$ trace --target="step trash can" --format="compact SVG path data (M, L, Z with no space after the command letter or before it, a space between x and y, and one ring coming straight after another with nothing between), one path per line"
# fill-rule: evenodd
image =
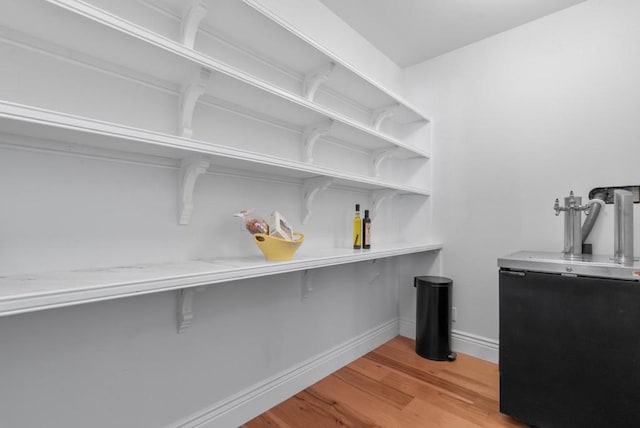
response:
M416 276L414 280L414 285L417 289L416 326L416 353L425 358L437 361L454 361L457 354L451 351L451 321L452 299L452 280L448 278L435 276Z

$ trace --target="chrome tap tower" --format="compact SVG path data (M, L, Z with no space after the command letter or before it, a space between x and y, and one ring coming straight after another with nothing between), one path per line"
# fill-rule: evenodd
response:
M554 206L556 217L560 212L564 212L564 246L563 253L567 259L582 259L582 224L581 215L583 210L587 215L591 204L591 200L586 205L581 205L583 199L579 196L575 196L572 190L569 196L564 198L565 207L560 207L558 198L556 198Z

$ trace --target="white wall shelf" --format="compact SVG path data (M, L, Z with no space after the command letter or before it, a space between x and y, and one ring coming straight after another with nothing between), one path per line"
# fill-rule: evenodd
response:
M302 224L309 222L317 194L332 187L368 193L374 218L385 200L407 195L429 197L429 190L403 183L422 163L393 179L380 178L383 163L389 160L430 159L430 153L422 147L423 127L430 120L396 95L375 84L285 26L256 10L252 1L218 0L147 0L141 2L98 0L4 0L6 13L0 14L0 44L5 54L14 56L16 66L3 72L7 81L0 102L0 135L5 137L1 145L73 154L96 153L106 158L139 160L147 155L177 170L177 223L188 224L194 210L194 190L200 175L221 170L258 175L301 185ZM127 265L111 268L0 277L0 316L178 289L178 332L183 331L192 323L194 294L205 285L304 270L300 288L302 299L310 295L313 269L371 260L370 284L378 275L373 263L380 258L438 250L441 244L378 244L374 250L360 251L338 248L300 250L292 262L270 263L259 257L182 261L149 265ZM299 142L300 156L293 148L281 156L271 155L269 144L280 143L277 127L287 131L287 148ZM259 139L265 134L265 153L245 148L243 139ZM132 104L130 114L114 114L129 101L135 101L139 92L146 103ZM356 174L349 171L350 155L363 164ZM83 91L105 84L94 100ZM219 126L227 118L220 110L234 114L228 129ZM345 161L333 163L346 152ZM242 129L234 134L229 128Z
M297 38L304 44L308 45L310 49L316 50L328 59L325 59L328 61L339 63L342 68L349 71L352 76L349 76L345 83L348 85L352 84L358 80L366 81L371 87L366 89L377 93L377 103L376 107L371 107L374 111L392 104L396 104L397 120L401 123L423 122L426 123L430 122L429 117L419 109L399 94L387 88L381 83L371 79L349 63L333 53L332 51L316 43L300 31L295 25L279 16L267 7L268 2L264 2L260 0L243 0L243 2L260 13L265 17ZM337 87L336 90L340 91L345 87Z
M178 207L179 224L188 224L194 208L193 193L197 178L209 168L219 165L240 170L250 170L274 176L301 179L305 185L305 193L303 197L303 224L307 223L311 215L313 201L316 194L333 184L372 191L372 197L375 208L374 215L382 200L388 196L409 195L430 196L429 190L388 182L382 179L350 174L338 170L242 150L187 138L152 132L55 112L0 101L0 127L4 133L48 141L64 141L71 151L84 146L130 153L158 156L180 160Z
M429 196L430 190L392 183L377 178L355 175L328 168L233 148L202 141L128 127L71 115L67 115L42 109L0 101L0 123L3 133L38 138L44 140L63 141L77 145L104 148L125 152L138 153L180 159L196 155L207 155L213 164L222 164L226 167L251 170L278 176L306 179L321 176L331 178L335 184L368 190L395 190L402 194Z
M371 250L356 250L340 248L315 249L306 253L304 247L296 254L293 260L284 262L267 262L260 256L224 259L194 260L161 264L122 266L108 268L46 273L33 275L19 275L0 278L0 316L36 311L145 294L196 287L220 283L351 263L417 253L440 250L443 246L437 243L425 244L399 244L381 245ZM179 298L182 330L188 326L192 317L192 294ZM302 286L308 291L310 286L307 277Z
M236 68L254 71L256 76L296 93L307 94L304 82L309 75L331 63L335 63L335 71L320 91L331 97L344 99L344 101L372 111L380 107L395 103L399 103L399 110L396 118L398 123L429 122L429 118L400 95L364 74L348 62L308 38L295 26L275 14L260 0L201 0L194 3L199 6L195 11L206 9L210 12L199 22L198 40L195 44L197 49L223 61ZM90 3L128 21L144 23L148 27L172 40L177 33L184 34L184 29L189 17L195 14L190 3L183 0L146 0L135 6L129 0L85 0L84 3ZM242 21L241 27L234 24Z
M264 112L284 111L286 117L305 126L322 120L330 119L340 124L342 128L334 126L331 132L340 133L337 137L348 142L352 137L359 141L370 140L375 150L381 145L399 147L404 153L404 158L430 158L429 152L376 129L372 124L370 115L363 121L356 120L336 111L307 99L300 93L294 93L258 78L247 72L158 34L87 3L76 0L49 0L47 8L37 8L38 16L19 11L20 7L28 7L31 2L41 3L42 0L26 0L18 7L12 7L11 16L7 16L0 24L18 31L26 29L31 34L51 34L44 41L66 47L84 54L97 56L102 61L132 70L137 73L177 84L194 84L194 70L203 69L215 72L206 88L206 93L233 103ZM61 21L78 31L72 32L55 32ZM186 107L192 106L199 92L190 89L186 94L191 102ZM181 119L189 119L190 108L182 108ZM289 104L273 109L273 102ZM192 88L202 88L202 80ZM122 45L128 46L127 53L122 52ZM323 75L315 79L317 84L321 83ZM95 45L96 39L101 41L99 48ZM80 38L74 34L85 34Z

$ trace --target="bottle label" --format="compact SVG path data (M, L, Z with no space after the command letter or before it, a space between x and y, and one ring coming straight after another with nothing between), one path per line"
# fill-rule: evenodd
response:
M369 246L370 244L370 230L371 224L370 222L366 222L364 226L363 240L363 244L366 246Z

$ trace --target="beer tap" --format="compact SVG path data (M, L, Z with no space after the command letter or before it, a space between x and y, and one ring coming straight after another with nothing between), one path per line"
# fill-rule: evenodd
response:
M563 252L566 258L571 259L578 259L582 258L582 227L581 214L583 210L588 216L591 205L595 203L604 204L604 202L598 199L589 200L585 205L581 205L582 198L579 196L575 196L571 190L569 196L564 198L564 206L562 208L558 198L555 199L554 208L556 217L562 212L564 212L564 247Z

